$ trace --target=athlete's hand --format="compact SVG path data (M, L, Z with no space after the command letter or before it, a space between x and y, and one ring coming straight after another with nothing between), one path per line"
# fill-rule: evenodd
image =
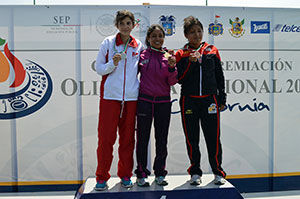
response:
M113 58L113 62L115 66L118 66L119 61L123 58L122 57L120 53L116 53L113 57L112 60Z
M197 58L194 53L190 53L189 60L189 61L193 62L197 62Z
M176 62L176 58L173 56L169 56L168 59L168 63L171 67L175 67Z
M175 55L175 51L173 49L169 49L168 52L170 55Z

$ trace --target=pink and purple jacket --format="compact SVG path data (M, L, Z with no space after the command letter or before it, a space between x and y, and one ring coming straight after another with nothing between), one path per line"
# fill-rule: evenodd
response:
M170 99L170 86L171 86L177 83L177 71L176 67L171 67L168 63L168 59L164 55L164 53L153 50L150 48L146 48L148 49L142 51L140 55L139 66L139 71L141 75L140 78L139 99L143 99L147 96L149 96L145 98L154 102L159 102L164 99ZM149 97L153 97L150 100Z

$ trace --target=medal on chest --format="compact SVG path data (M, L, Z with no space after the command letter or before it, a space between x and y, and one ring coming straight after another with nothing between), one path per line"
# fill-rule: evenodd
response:
M165 52L164 55L164 57L168 59L171 55L167 52Z
M114 45L113 49L115 53L114 54L120 53L119 54L121 55L121 59L124 60L127 58L127 54L126 53L130 39L129 37L125 45L123 50L119 52L118 50L117 52L116 46L116 42Z
M121 55L121 59L124 60L128 57L127 56L125 52L122 52Z
M202 61L202 53L201 55L200 50L203 45L203 43L201 44L200 45L196 50L192 50L191 55L197 58L198 62L201 63Z
M197 50L194 54L194 55L197 59L200 64L202 61L202 56L200 52L198 51Z

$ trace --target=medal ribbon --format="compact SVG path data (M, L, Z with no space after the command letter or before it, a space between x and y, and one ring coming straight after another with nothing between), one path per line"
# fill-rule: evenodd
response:
M157 49L151 46L150 48L155 51L163 53L166 53L166 51Z
M195 50L192 50L192 52L196 52L199 51L202 46L203 46L204 42L202 43L201 43L199 47ZM190 48L189 44L188 46L188 50Z
M151 46L150 47L151 49L155 51L163 53L165 58L167 58L171 56L167 51L157 49Z
M192 50L191 53L195 54L193 55L197 57L199 63L203 62L202 61L201 56L202 58L201 52L199 52L200 48L203 46L204 42L202 43L201 43L199 47L195 50ZM188 50L190 48L188 44Z
M127 49L130 38L131 37L129 37L124 47L123 51L119 52L120 54L125 52ZM114 51L117 52L118 52L116 49L116 42L114 45Z

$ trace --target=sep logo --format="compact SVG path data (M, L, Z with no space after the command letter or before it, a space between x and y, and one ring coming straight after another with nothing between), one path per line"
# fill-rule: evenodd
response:
M254 34L269 34L270 32L270 22L268 21L251 21L251 33Z
M25 66L20 62L18 58L11 53L5 40L0 38L0 50L3 45L4 47L4 53L0 52L0 119L11 119L23 117L33 113L37 111L45 105L51 96L53 87L51 78L47 71L42 67L38 64L32 61L28 60Z
M56 24L68 24L71 19L71 17L69 16L54 16L53 19L53 23Z

